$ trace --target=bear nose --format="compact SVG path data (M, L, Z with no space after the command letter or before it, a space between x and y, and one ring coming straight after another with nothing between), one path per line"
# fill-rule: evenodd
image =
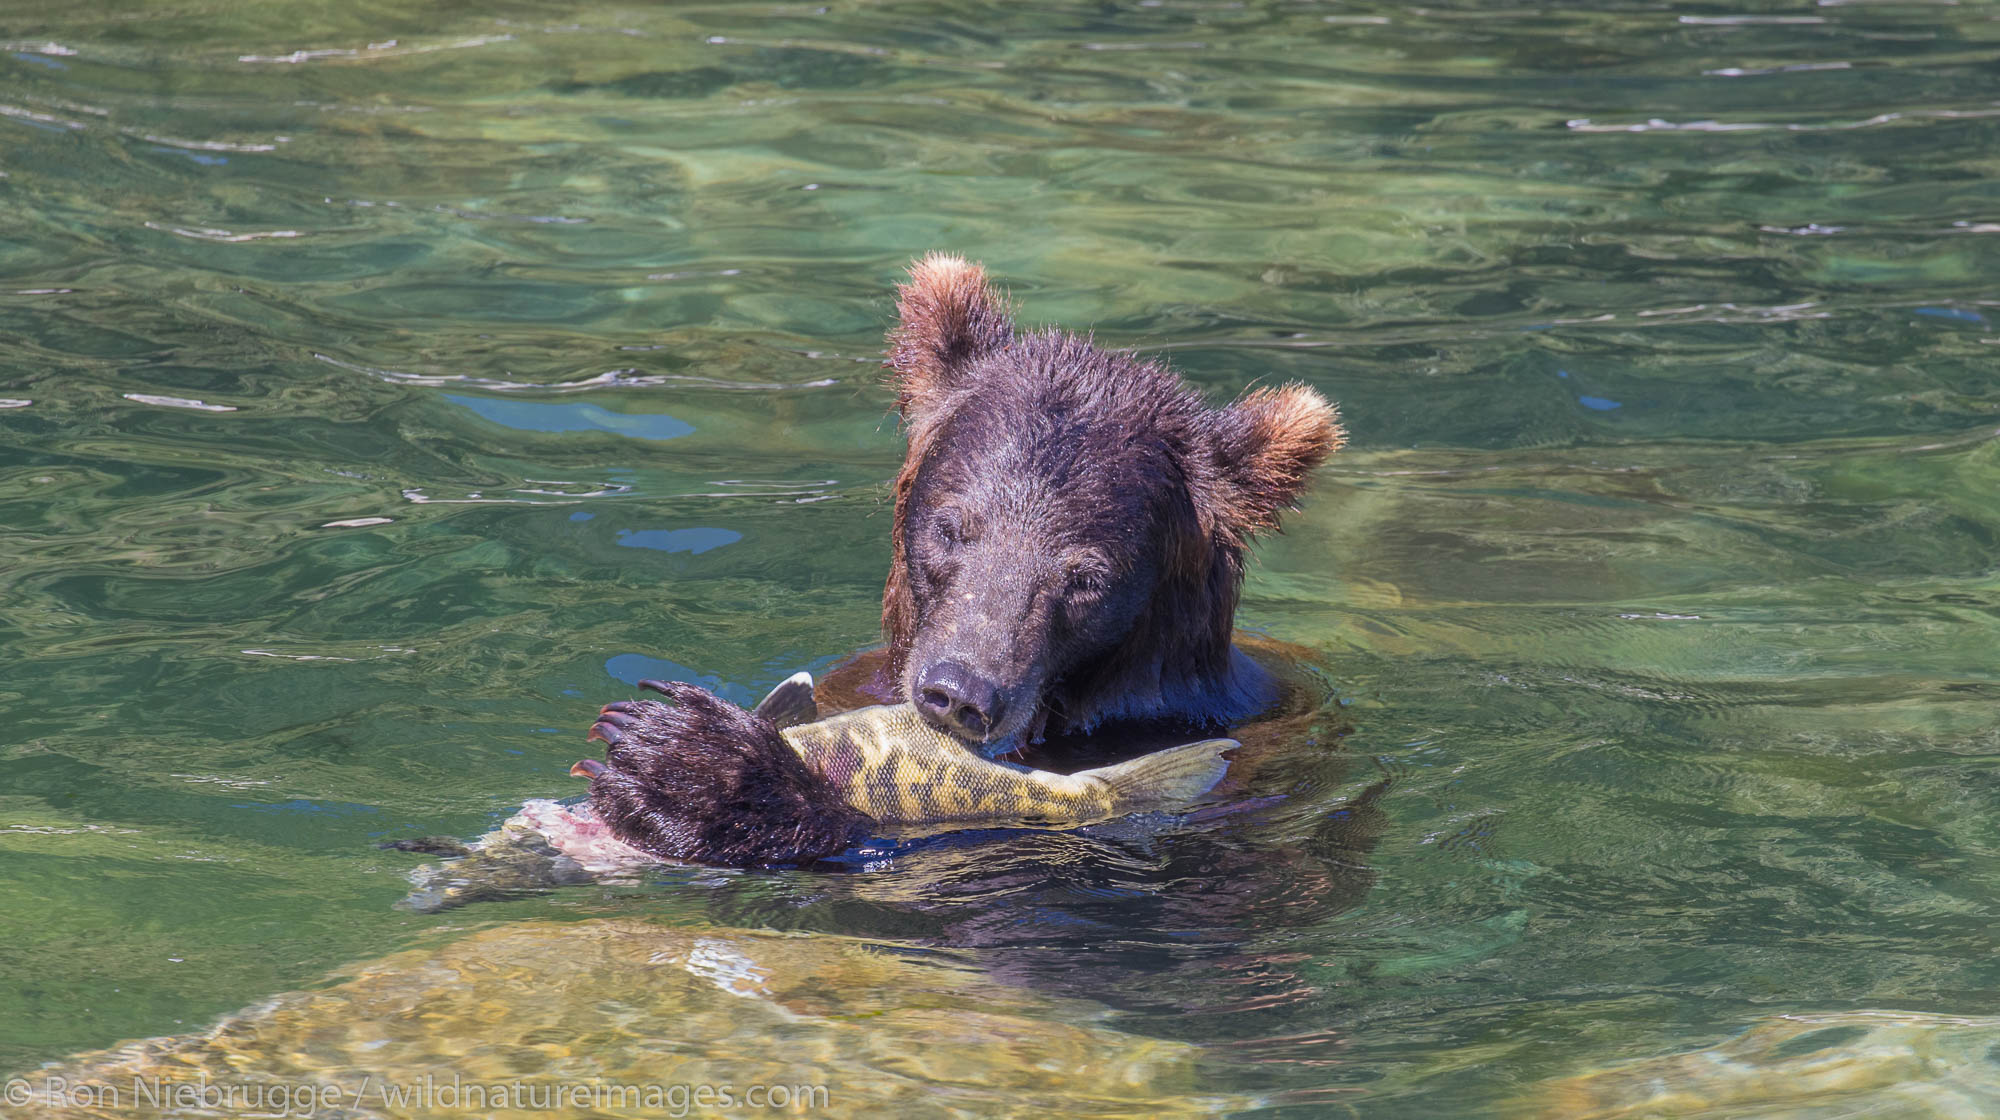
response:
M920 676L916 705L921 713L935 725L969 738L981 739L1001 720L1002 704L997 686L956 661L944 661L929 665Z

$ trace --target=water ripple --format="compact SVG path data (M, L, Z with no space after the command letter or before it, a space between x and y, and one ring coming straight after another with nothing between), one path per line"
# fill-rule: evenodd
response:
M0 1065L18 1069L119 1039L192 1030L216 1015L455 928L392 910L412 861L372 846L391 837L479 834L529 797L567 796L588 713L630 686L606 667L671 663L740 697L877 640L898 436L879 356L903 265L933 247L983 258L1030 324L1063 323L1166 363L1216 398L1295 379L1340 399L1356 441L1255 559L1241 620L1310 653L1344 702L1199 819L873 850L844 872L658 875L482 903L554 961L573 918L639 915L704 932L763 926L951 955L937 992L979 976L1076 999L1074 1013L1203 1044L1189 1077L1299 1112L1345 1103L1370 1115L1485 1115L1518 1087L1836 1004L1959 1011L1993 1002L2000 903L1996 438L1992 35L1980 6L1828 4L1802 9L1241 4L736 6L479 10L283 4L55 9L5 48L9 233L0 255L0 714L0 903L32 916L10 944L36 984L0 1001Z

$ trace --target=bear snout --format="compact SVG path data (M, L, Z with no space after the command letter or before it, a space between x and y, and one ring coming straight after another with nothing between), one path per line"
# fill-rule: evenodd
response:
M955 660L943 660L924 667L918 673L915 702L921 714L936 726L966 739L983 740L1005 719L1005 701L997 684Z

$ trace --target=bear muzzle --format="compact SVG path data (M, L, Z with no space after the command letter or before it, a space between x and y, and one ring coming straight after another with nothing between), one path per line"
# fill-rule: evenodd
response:
M924 667L918 675L912 699L921 714L933 725L965 739L983 742L1004 719L1006 703L996 683L955 660L943 660Z

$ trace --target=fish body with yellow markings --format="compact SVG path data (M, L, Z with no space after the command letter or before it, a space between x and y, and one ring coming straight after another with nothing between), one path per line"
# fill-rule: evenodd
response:
M1137 812L1183 806L1218 784L1229 764L1222 753L1239 745L1231 739L1210 739L1156 752L1124 763L1066 775L983 758L927 722L908 704L861 708L812 723L783 728L779 733L815 773L834 786L846 803L884 825L926 826L997 822L1082 824Z
M908 704L868 707L818 720L810 675L797 674L748 712L690 684L640 681L674 701L632 700L605 705L590 735L608 744L604 762L580 761L571 772L591 779L591 808L619 840L657 857L730 866L790 866L831 855L874 835L910 836L969 827L1034 826L1072 827L1130 814L1183 807L1212 789L1225 776L1236 740L1219 738L1190 743L1109 766L1066 775L988 759L930 725Z

